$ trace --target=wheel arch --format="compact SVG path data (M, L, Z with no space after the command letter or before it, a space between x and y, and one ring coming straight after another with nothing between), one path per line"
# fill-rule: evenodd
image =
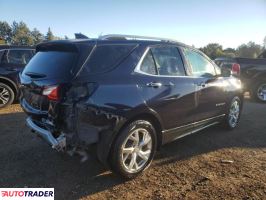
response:
M148 113L143 113L136 115L132 117L124 123L122 127L119 130L117 135L129 124L137 120L145 120L151 123L154 127L156 132L157 138L157 149L159 149L161 147L162 143L162 130L163 130L161 121L157 116L152 113L150 113L146 112Z
M157 150L159 150L162 145L162 131L163 129L161 121L152 111L147 112L134 115L130 117L121 125L117 131L115 131L113 137L103 137L99 142L97 146L97 152L98 158L104 165L109 166L109 164L108 159L114 144L114 142L117 138L119 134L126 126L134 121L139 120L146 120L150 122L154 127L156 132L157 138Z

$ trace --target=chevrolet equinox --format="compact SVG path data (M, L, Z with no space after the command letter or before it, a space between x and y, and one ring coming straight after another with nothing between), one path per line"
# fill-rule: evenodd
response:
M232 76L223 76L218 66L199 50L173 40L125 35L107 35L94 39L87 39L54 41L42 43L36 46L36 54L27 65L20 75L21 105L28 116L26 123L32 131L43 138L55 149L59 151L67 151L71 150L82 151L93 145L97 151L98 159L116 173L126 178L133 178L147 168L153 159L155 153L162 145L219 123L228 129L233 129L238 125L243 103L243 93L240 80Z

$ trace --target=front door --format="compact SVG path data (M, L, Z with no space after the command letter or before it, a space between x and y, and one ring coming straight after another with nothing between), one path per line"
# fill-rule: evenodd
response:
M137 72L138 86L140 93L150 109L154 110L161 118L165 130L176 130L174 134L178 134L177 128L186 125L193 123L195 104L195 85L193 79L187 76L179 51L176 47L170 46L156 46L148 49L143 60L137 68Z
M191 75L194 80L196 88L197 93L195 114L194 119L196 123L203 120L208 123L209 120L214 119L222 115L224 111L226 99L224 87L224 81L222 77L218 77L219 72L217 70L214 64L204 55L194 50L185 48L183 51L186 59L190 65L191 69Z

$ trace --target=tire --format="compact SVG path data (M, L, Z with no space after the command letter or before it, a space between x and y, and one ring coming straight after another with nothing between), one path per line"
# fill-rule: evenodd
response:
M9 86L3 83L0 83L0 108L3 108L13 103L15 97L14 92Z
M135 177L143 171L148 168L152 161L156 151L157 143L157 139L156 132L154 128L150 122L143 120L138 120L131 123L124 128L120 133L114 142L112 146L113 146L110 153L110 164L112 171L126 179L130 179ZM131 153L125 153L129 151Z
M261 81L257 83L256 83L252 90L252 93L251 91L253 99L257 101L257 102L266 103L266 80L262 81Z
M229 130L233 130L234 129L238 126L241 114L242 103L240 98L237 96L231 100L230 106L229 104L228 110L224 121L224 127Z

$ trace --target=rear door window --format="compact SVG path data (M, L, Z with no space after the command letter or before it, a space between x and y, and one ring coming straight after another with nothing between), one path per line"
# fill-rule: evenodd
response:
M152 55L151 50L149 50L146 55L142 62L140 67L140 71L141 71L148 74L155 75L157 74L156 69L155 63Z
M78 56L78 54L73 52L51 51L40 51L33 57L25 68L23 72L23 75L32 74L38 74L43 75L48 78L69 77L72 75L72 71L75 63L76 63Z
M159 75L172 76L185 76L185 71L181 56L179 53L178 49L175 47L156 47L151 49L153 54L154 59L156 64L157 70Z
M88 61L85 65L81 73L81 74L85 73L85 74L89 73L90 74L101 73L106 72L112 69L118 65L123 59L127 57L136 46L135 44L112 44L108 45L100 45L95 48L92 53Z

